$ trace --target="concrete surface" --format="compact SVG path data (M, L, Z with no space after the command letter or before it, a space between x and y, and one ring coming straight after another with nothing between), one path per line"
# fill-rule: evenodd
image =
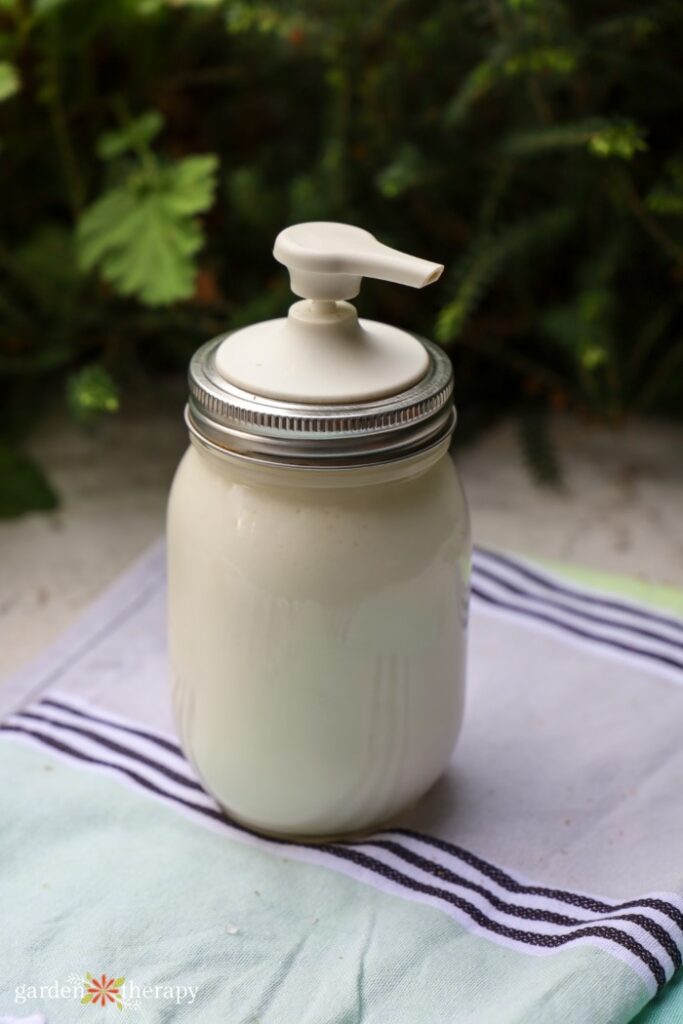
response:
M44 424L30 446L33 453L47 469L62 498L62 507L55 512L0 523L0 680L40 651L60 631L163 530L166 497L173 471L186 442L181 416L182 398L170 396L155 409L133 408L88 432L62 419ZM502 425L457 456L472 510L474 537L478 543L609 572L628 574L647 581L683 586L683 427L638 423L616 433L561 418L554 425L554 434L564 465L566 482L562 492L536 486L522 462L512 425Z

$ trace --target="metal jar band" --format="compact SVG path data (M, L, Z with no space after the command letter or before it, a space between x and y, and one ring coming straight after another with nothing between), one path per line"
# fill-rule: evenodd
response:
M429 367L423 379L404 392L378 400L344 405L324 405L283 402L246 392L227 381L216 369L215 355L224 335L205 343L193 356L189 370L189 401L185 412L188 428L197 441L219 454L223 452L258 461L318 469L357 466L406 458L439 444L451 434L455 423L455 411L452 404L453 378L450 361L440 347L421 338L429 356Z

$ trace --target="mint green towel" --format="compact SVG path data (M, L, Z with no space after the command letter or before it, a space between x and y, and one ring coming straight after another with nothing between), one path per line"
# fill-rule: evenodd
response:
M257 1024L618 1024L638 1018L639 1024L683 1021L683 991L675 978L683 950L683 622L676 614L581 584L512 556L478 550L474 559L468 704L465 728L447 775L398 826L358 841L314 845L263 839L229 821L202 790L177 743L169 707L165 645L163 548L153 548L41 661L0 688L0 822L0 1016L66 1024L125 1015L130 1020Z

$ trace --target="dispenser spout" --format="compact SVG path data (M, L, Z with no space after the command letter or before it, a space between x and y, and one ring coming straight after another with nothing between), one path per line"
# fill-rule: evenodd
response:
M321 300L340 300L353 298L359 293L362 277L368 277L420 288L437 281L443 271L443 266L393 249L381 243L368 231L349 225L331 222L309 222L288 227L277 236L273 252L275 258L289 269L292 292L303 298Z

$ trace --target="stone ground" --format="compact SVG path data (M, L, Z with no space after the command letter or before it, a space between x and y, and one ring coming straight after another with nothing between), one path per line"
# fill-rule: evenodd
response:
M60 419L45 424L30 446L63 497L59 511L0 523L0 680L39 652L60 631L163 530L166 497L173 471L186 442L178 399L170 396L154 409L130 409L90 432ZM565 484L560 491L537 486L523 465L512 424L500 425L457 456L470 503L475 542L540 558L638 578L650 582L683 586L683 427L639 422L617 432L582 424L568 418L556 420L553 431L564 466Z

